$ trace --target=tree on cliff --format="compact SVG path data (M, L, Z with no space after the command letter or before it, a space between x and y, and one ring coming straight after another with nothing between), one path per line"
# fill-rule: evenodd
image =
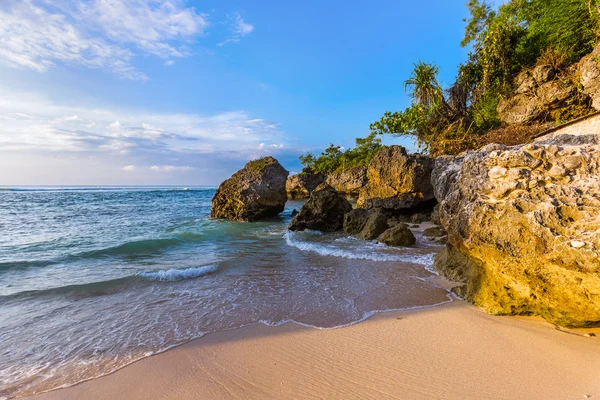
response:
M455 83L444 91L438 82L438 69L434 64L417 63L411 75L405 84L413 100L411 106L403 111L386 112L380 120L371 124L371 132L378 134L412 135L434 155L459 152L477 146L480 135L500 125L497 109L500 99L511 95L513 91L513 80L518 73L538 63L551 65L556 69L565 69L593 49L598 37L600 16L600 0L511 0L495 9L483 0L468 0L467 7L471 16L466 25L462 46L472 46L466 62L460 65Z

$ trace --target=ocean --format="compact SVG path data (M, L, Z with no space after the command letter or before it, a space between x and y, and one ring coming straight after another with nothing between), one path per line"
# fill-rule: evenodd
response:
M0 390L0 399L25 396L69 385L109 373L135 361L213 332L223 331L257 323L279 325L290 321L320 329L331 329L359 322L378 312L431 306L451 301L450 293L434 284L431 268L434 256L440 247L417 234L417 246L410 248L393 248L353 238L341 233L287 232L291 211L302 206L301 202L290 200L280 217L261 222L243 223L210 219L210 206L216 188L75 188L0 188Z

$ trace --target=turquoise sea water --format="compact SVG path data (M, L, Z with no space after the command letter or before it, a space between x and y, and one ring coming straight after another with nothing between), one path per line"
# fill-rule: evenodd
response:
M111 372L136 360L210 333L257 323L276 325L291 321L319 328L333 328L361 321L378 311L435 305L449 300L448 293L434 285L428 268L438 247L419 237L415 248L391 248L339 234L322 234L315 232L291 233L286 230L292 208L301 208L300 202L290 202L279 218L257 223L239 223L208 218L214 188L19 188L0 190L0 399L22 396L69 385Z

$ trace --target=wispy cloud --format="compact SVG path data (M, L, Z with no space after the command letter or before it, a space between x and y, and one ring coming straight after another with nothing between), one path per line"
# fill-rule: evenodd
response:
M203 34L208 25L205 15L199 13L193 8L185 8L183 1L175 0L67 0L58 2L49 0L4 0L0 5L0 62L11 67L26 68L40 72L46 71L58 62L68 64L108 70L126 79L143 80L148 77L130 63L137 52L157 56L165 59L190 55L185 46L188 41Z
M114 183L127 183L122 176L138 183L156 182L155 177L184 176L189 178L188 182L202 180L209 183L216 183L228 176L247 161L267 154L295 160L298 152L288 145L289 140L277 124L258 118L254 118L244 111L236 111L209 115L156 113L141 111L129 111L57 104L39 94L4 92L0 89L0 167L12 157L19 155L31 164L36 160L60 160L65 166L42 167L37 173L52 171L55 179L63 179L67 176L77 176L85 183L108 183L104 181L98 182L97 171L103 170ZM19 183L32 183L28 177L17 172L10 178ZM91 171L85 166L93 159L96 164ZM63 183L79 181L73 179Z
M228 43L239 43L241 39L249 34L254 31L254 26L245 22L239 13L235 15L235 20L233 24L233 28L232 37L218 44L220 47Z

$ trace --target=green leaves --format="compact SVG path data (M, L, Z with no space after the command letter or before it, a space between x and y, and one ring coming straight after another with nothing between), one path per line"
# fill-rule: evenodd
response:
M366 166L370 161L376 152L382 147L381 140L378 136L378 134L373 132L365 138L357 138L355 147L342 152L341 147L332 144L322 152L318 158L312 154L308 153L299 157L302 164L306 167L310 167L315 171L327 175L339 169L347 169L359 166Z

